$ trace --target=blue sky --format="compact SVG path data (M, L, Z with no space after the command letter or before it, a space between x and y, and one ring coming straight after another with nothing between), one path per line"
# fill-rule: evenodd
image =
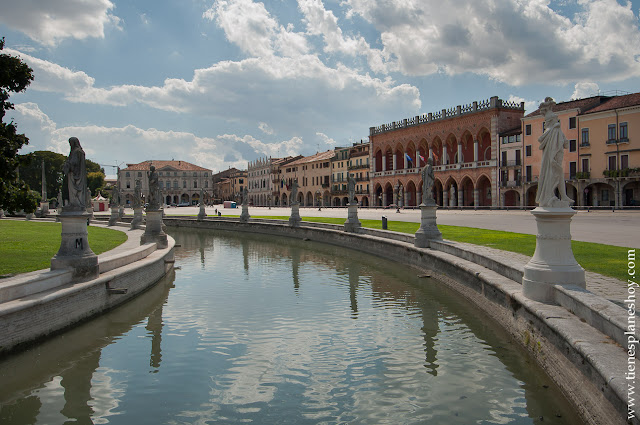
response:
M117 1L101 0L0 0L0 35L6 38L5 52L22 57L34 70L35 80L25 93L12 96L17 108L7 114L31 140L24 152L45 149L68 154L68 137L78 136L89 158L101 164L135 163L150 159L181 159L218 171L231 167L246 168L247 162L264 156L307 155L367 138L369 127L496 96L506 100L525 101L529 112L547 95L561 101L613 90L637 92L640 85L640 0L630 2L614 0L455 0L276 0L261 2L246 0ZM114 175L112 167L104 168L108 175Z

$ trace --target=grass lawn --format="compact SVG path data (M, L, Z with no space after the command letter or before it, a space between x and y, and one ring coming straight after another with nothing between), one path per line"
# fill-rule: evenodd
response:
M61 240L61 223L0 220L0 275L15 274L49 268L51 258L59 251ZM126 234L119 231L98 227L88 226L88 239L92 250L97 254L113 249L127 240Z
M502 250L533 256L536 244L536 239L534 235L447 225L438 225L444 239L491 247ZM595 243L572 241L572 250L577 262L586 270L613 277L626 282L627 277L627 248ZM413 234L418 230L420 224L411 222L393 221L388 221L388 230ZM302 221L344 224L345 218L302 217ZM362 226L367 228L382 229L381 220L372 220L360 219ZM289 216L261 216L256 218L289 220Z

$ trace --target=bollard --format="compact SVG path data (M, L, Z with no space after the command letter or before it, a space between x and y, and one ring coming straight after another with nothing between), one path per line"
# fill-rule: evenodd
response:
M218 217L221 217L221 212L218 212Z
M387 230L387 218L386 216L382 216L382 228L383 230Z

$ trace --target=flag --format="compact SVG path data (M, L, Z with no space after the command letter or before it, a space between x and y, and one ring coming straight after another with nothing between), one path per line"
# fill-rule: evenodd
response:
M426 162L425 158L421 155L419 155L420 159L424 162Z
M410 162L413 162L411 157L406 153L405 154L406 159Z

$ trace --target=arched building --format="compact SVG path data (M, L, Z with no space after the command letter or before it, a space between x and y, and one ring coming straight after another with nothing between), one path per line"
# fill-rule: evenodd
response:
M420 116L370 128L371 205L384 206L395 204L402 206L418 206L421 202L422 183L420 173L421 168L425 166L427 158L433 158L435 175L434 198L439 206L474 206L499 207L498 145L500 134L519 125L524 113L524 104L504 101L495 96L491 99Z

